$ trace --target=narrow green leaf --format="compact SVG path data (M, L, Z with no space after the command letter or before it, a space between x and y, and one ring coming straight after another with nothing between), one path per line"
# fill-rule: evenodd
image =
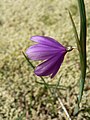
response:
M79 106L82 99L82 97L84 88L86 73L86 63L87 65L86 56L86 38L87 34L86 19L86 14L85 9L84 0L78 0L79 9L80 15L80 42L79 40L80 48L79 54L80 58L80 65L81 73L80 84L79 91L78 102L76 107L74 111L74 115L77 115L79 112Z
M77 45L78 50L80 51L80 43L77 31L74 20L73 19L70 11L68 9L69 14L72 24L75 37Z
M78 0L79 9L80 13L80 44L81 50L80 55L80 59L81 73L80 88L80 94L79 92L78 102L80 103L82 98L84 86L86 74L86 34L87 36L86 32L87 34L86 21L86 14L85 9L84 0Z
M32 68L35 69L35 66L33 65L25 54L26 53L22 52L24 56Z

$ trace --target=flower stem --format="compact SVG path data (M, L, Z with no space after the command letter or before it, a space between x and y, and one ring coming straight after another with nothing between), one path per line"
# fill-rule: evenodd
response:
M75 114L77 114L79 110L79 105L82 99L82 97L84 88L86 73L86 61L87 63L86 58L86 34L87 36L86 32L87 34L86 21L86 14L85 9L84 0L78 0L79 9L80 13L80 49L79 53L80 59L81 75L80 82L80 86L78 100L78 104L77 108L75 112Z
M85 9L84 0L78 0L80 15L80 45L81 49L80 56L81 72L80 88L80 93L78 98L78 102L80 103L82 98L84 86L86 74L86 30L87 32L86 27L86 14Z

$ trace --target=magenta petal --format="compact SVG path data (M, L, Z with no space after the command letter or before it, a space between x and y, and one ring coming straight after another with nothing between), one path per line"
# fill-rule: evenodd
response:
M58 53L61 54L59 53L63 51L60 51L60 48L54 48L50 46L43 45L39 44L35 44L37 45L34 45L28 48L26 52L27 55L29 59L36 60L45 60L50 58Z
M39 76L46 76L52 74L51 78L52 77L54 77L58 70L63 60L65 53L61 53L63 54L59 54L46 61L42 63L38 66L37 67L35 70L35 74ZM58 61L58 65L57 63Z
M63 56L59 58L55 65L54 69L53 70L53 74L52 72L51 78L53 78L55 76L59 69L64 59L64 55L66 54L62 55Z
M41 36L33 36L32 35L31 40L39 43L42 44L55 47L57 48L57 47L61 48L59 47L66 48L63 46L58 42L52 38L51 37Z

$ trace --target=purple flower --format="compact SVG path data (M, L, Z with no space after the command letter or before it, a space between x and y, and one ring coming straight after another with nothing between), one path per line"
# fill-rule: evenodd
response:
M31 37L31 40L36 42L39 43L32 46L27 49L26 53L29 59L36 60L44 60L44 62L37 66L35 70L36 71L34 71L37 76L46 76L50 75L52 79L55 76L59 69L63 61L64 57L67 52L67 48L63 46L58 42L52 38L44 36L35 36Z

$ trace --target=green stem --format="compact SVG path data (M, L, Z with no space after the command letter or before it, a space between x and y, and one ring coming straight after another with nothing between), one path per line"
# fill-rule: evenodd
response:
M86 74L86 30L87 32L86 27L86 14L85 9L84 0L78 0L80 15L80 45L81 49L80 54L80 60L81 74L80 87L80 91L78 99L78 103L80 103L82 98L84 86Z
M86 73L86 61L87 63L86 58L86 38L87 34L85 33L87 33L86 22L86 14L85 9L84 0L78 0L79 9L80 13L80 49L79 53L80 59L80 63L81 73L80 86L79 90L78 103L75 109L74 114L75 115L77 115L79 111L79 106L82 99L82 97L84 88Z

